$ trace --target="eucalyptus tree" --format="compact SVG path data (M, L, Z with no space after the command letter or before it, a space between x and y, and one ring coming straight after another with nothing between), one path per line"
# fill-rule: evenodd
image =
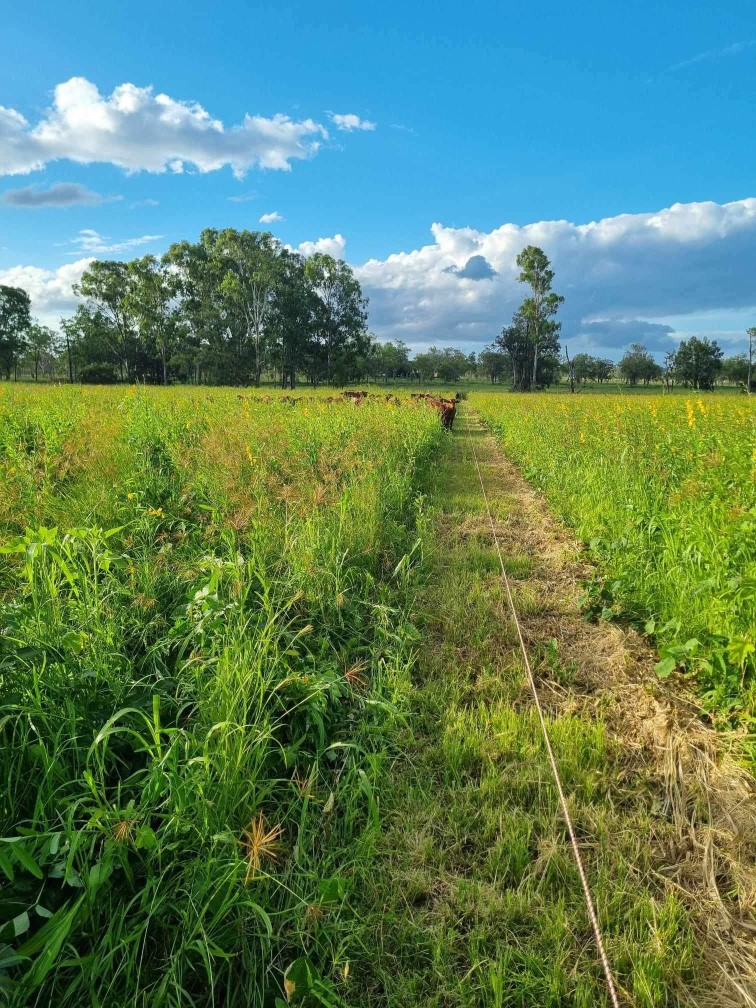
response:
M520 313L527 324L527 333L532 352L532 363L529 386L535 387L538 382L538 364L539 354L546 343L551 344L560 327L553 319L565 299L551 290L554 274L551 269L549 261L543 250L535 246L526 246L517 256L516 263L520 270L518 280L530 286L531 294L520 307Z
M694 337L681 341L674 358L674 370L679 380L689 383L696 390L709 390L713 388L715 380L721 369L723 354L721 348L717 342L706 337Z
M478 366L493 384L511 377L511 359L498 348L498 344L494 343L485 348L478 356Z
M366 330L367 316L367 301L350 267L342 260L336 260L331 256L318 253L307 259L305 265L305 277L315 296L314 334L317 348L316 367L314 374L316 381L321 369L327 382L331 382L335 372L348 368L350 359L367 347L369 340Z
M178 296L181 278L169 262L161 261L151 254L128 262L128 281L125 305L139 338L140 347L148 361L155 350L160 360L161 380L164 385L168 383L168 363L172 354L178 347L185 328L185 323L181 317Z
M49 366L54 360L54 352L56 348L57 338L54 330L37 322L32 322L28 327L25 334L26 348L26 361L36 382L39 378L40 366L49 370Z
M212 253L218 262L222 273L220 289L236 317L232 327L236 340L237 355L241 363L248 345L252 346L254 362L254 384L259 387L264 357L266 330L280 277L279 258L283 247L270 232L255 232L225 229L217 233Z
M31 322L29 294L21 288L0 284L0 366L8 380L26 347L25 334Z
M626 380L630 386L636 386L639 380L648 385L652 380L661 378L664 373L662 367L656 362L651 354L643 344L633 343L618 363L618 372ZM674 363L672 367L676 370Z
M83 299L85 310L92 316L104 320L107 324L103 326L101 335L108 344L118 363L122 377L132 380L135 376L137 342L134 320L129 311L133 304L130 298L130 280L128 263L110 260L94 260L85 270L79 283L73 286L74 293Z
M297 371L305 370L313 349L311 335L316 306L314 294L305 279L305 261L303 256L284 247L278 253L276 261L276 288L267 322L267 341L270 360L280 378L282 388L295 388Z

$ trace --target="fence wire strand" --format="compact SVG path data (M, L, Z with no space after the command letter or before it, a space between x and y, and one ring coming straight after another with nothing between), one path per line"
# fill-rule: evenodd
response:
M492 537L496 547L509 605L515 625L529 684L538 716L548 758L555 782L563 815L580 877L584 898L596 945L602 966L609 996L613 1008L621 1008L612 969L606 951L592 895L554 753L550 741L545 717L538 693L517 611L506 571L503 557L474 444L468 430L467 439L471 449L486 509Z

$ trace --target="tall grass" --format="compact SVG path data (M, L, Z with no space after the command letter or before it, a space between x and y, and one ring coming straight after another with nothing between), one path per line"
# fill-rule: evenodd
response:
M12 1004L99 1005L208 1005L339 1004L353 865L369 854L378 823L373 783L385 756L385 737L402 713L415 633L409 619L421 479L444 437L432 411L408 406L266 402L230 391L18 389L0 397L0 477L8 490L0 505L0 879L0 986Z
M745 397L700 398L693 394L675 399L649 395L572 397L545 394L534 397L512 395L471 397L477 410L527 477L542 487L552 508L574 527L599 565L599 574L587 588L586 606L598 616L628 619L652 634L660 650L659 675L667 676L677 669L694 679L708 708L722 721L756 727L756 523L754 409Z

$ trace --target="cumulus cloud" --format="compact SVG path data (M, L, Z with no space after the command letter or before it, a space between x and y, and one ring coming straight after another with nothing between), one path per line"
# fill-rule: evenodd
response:
M33 185L27 187L6 190L1 197L2 201L12 206L27 209L47 207L66 207L74 205L92 205L120 200L122 196L105 196L89 189L83 185L76 183L57 183L45 189Z
M45 324L55 325L61 316L68 315L74 312L78 302L72 291L72 286L80 281L83 272L94 260L90 257L86 257L52 270L31 266L17 266L0 272L0 284L23 288L30 296L33 314Z
M259 223L266 224L270 224L284 221L285 218L277 211L274 211L262 214L259 218Z
M344 236L338 233L332 237L323 237L313 241L304 241L297 246L297 251L307 257L317 253L328 255L336 259L343 259L346 246L346 240Z
M131 250L138 247L162 239L162 235L150 234L124 240L112 242L110 238L99 234L95 229L82 229L70 243L76 246L76 252L71 254L92 253L117 253Z
M505 224L489 232L432 224L433 243L418 249L370 260L355 271L370 301L371 325L382 338L403 337L408 343L422 345L437 341L442 333L448 343L487 343L498 333L525 296L525 288L517 280L516 254L527 244L543 247L556 271L555 289L567 298L561 315L564 338L579 340L584 346L610 350L640 339L659 351L670 345L669 327L648 325L656 320L698 312L752 306L756 303L756 198L721 205L713 202L677 204L655 213L627 214L579 225L568 221L544 221L525 225ZM473 257L482 257L496 274L485 283L460 283L460 275Z
M110 163L131 172L145 171L182 173L187 165L207 173L229 165L238 178L254 167L289 170L291 160L312 157L328 134L324 127L311 119L296 121L281 113L269 118L247 114L239 124L228 126L213 117L198 103L178 100L149 88L127 83L119 84L108 97L101 95L96 85L81 76L56 85L52 107L33 126L16 110L0 106L0 175L28 174L57 159L67 159L81 164Z
M473 350L493 340L527 293L517 279L516 255L527 243L541 246L550 258L556 274L555 289L565 297L562 335L573 351L582 350L616 358L628 344L639 341L660 354L672 348L681 337L702 332L736 348L746 326L756 321L756 198L726 204L706 203L678 204L655 213L625 214L582 225L564 221L543 221L521 226L507 223L489 232L432 225L432 243L412 251L398 253L354 267L356 274L370 300L370 327L382 338L402 338L417 348L433 343L468 344ZM92 259L82 258L55 271L22 266L0 273L0 282L29 289L36 314L71 312L76 303L69 289ZM153 234L115 242L90 229L78 234L76 246L85 255L129 249L159 238ZM347 239L340 234L301 243L296 249L305 256L320 252L344 259Z
M374 131L377 123L363 119L359 116L353 113L344 114L328 113L330 119L339 131L351 132L356 130L361 131Z

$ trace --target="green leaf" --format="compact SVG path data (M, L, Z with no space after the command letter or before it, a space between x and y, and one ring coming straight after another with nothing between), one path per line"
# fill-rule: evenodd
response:
M59 952L73 925L84 899L81 895L69 909L61 908L26 942L18 950L18 955L29 956L41 952L24 978L24 985L30 990L41 984L54 964Z
M330 878L324 879L319 882L319 903L334 903L339 902L344 899L347 891L347 880L339 876L335 876Z
M300 1003L312 989L316 979L316 974L309 960L305 957L301 957L290 964L284 974L284 984L288 1003Z
M27 911L23 911L22 913L13 918L12 922L14 937L19 937L27 932L30 927L30 918Z
M656 664L654 669L657 675L661 678L666 678L677 668L677 661L672 657L667 657Z
M10 882L14 882L15 874L11 859L0 851L0 868L6 876Z
M20 864L35 877L40 880L44 878L44 874L35 860L23 844L24 843L18 843L13 846L12 850L15 857L19 864Z
M138 849L153 850L158 844L157 837L153 829L148 826L140 826L137 830L135 835L134 846Z
M756 645L751 641L746 638L733 638L728 645L728 658L732 665L739 667L744 665L748 656L756 653Z

